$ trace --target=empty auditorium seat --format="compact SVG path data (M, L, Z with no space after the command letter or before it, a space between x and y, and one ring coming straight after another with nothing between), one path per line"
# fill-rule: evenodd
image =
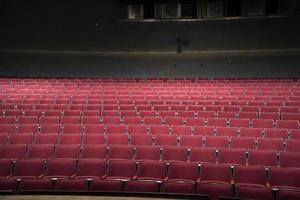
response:
M130 141L131 145L152 145L152 135L146 134L134 134L130 136Z
M9 134L16 133L16 129L15 124L0 124L0 134L4 133Z
M277 166L277 152L274 150L249 150L248 159L248 164L250 165L254 165L271 166Z
M165 162L159 161L142 160L138 162L137 176L136 179L139 180L146 180L161 181L165 179L167 170L167 166Z
M16 117L14 116L1 116L0 119L0 124L15 124L16 122Z
M281 151L280 154L280 164L279 162L280 167L287 167L300 168L300 153L298 152L285 152Z
M118 124L108 124L106 127L106 133L109 134L125 134L126 132L126 125L120 124L116 125Z
M82 119L82 124L86 125L87 124L99 124L100 122L100 118L97 116L83 116Z
M80 155L80 145L74 144L65 144L67 145L60 144L55 146L54 156L52 157L57 158L67 158L78 159Z
M200 118L204 118L205 119L210 118L214 118L216 114L215 113L214 111L200 111L197 113L197 117Z
M221 163L226 163L236 165L245 165L246 163L246 156L245 151L244 149L240 149L237 148L233 149L220 149L219 151L218 158L218 162Z
M0 159L0 179L4 179L8 178L12 176L12 167L13 161L10 159ZM2 190L1 186L0 188L1 188L0 190Z
M260 150L270 150L283 151L284 149L284 140L281 138L258 138L257 141L257 149Z
M154 141L155 145L166 146L177 146L177 136L175 135L160 134L155 136Z
M238 135L238 128L236 127L217 127L216 130L216 136L226 136L230 137L232 136L234 137Z
M108 159L133 159L133 147L129 145L110 145L108 148Z
M101 159L106 159L107 155L107 149L105 145L83 145L82 148L81 156L82 160L84 158Z
M37 144L56 144L58 141L58 134L56 133L42 133L40 134L36 134L34 139L34 143Z
M104 134L105 132L105 126L102 124L86 124L84 128L84 133L87 134Z
M204 141L204 143L205 147L209 147L222 148L228 148L229 143L228 142L228 137L226 136L205 136Z
M105 124L114 124L118 125L121 124L121 119L122 118L118 117L104 116L102 119L102 123Z
M189 135L181 135L180 138L180 146L193 147L203 147L203 136L199 135L193 135L195 136Z
M80 146L81 142L81 135L79 134L60 134L58 141L58 144L79 144Z
M76 165L76 163L74 159L51 159L47 161L47 165L44 178L69 178L75 175Z
M128 125L127 128L128 134L132 135L133 134L147 134L148 128L146 125L140 125L130 124L132 125Z
M163 121L162 120L160 117L144 117L143 119L143 123L146 125L161 125Z
M265 138L282 138L284 140L288 139L288 133L287 129L278 129L266 128L264 132L265 132L264 135Z
M246 128L250 127L250 120L248 119L233 119L233 118L229 120L229 126L232 127L238 127L238 128L242 127L246 127Z
M210 199L217 199L221 196L233 197L233 189L231 184L232 180L230 168L230 166L226 164L211 164L205 163L201 165L201 171L200 182L197 186L197 193L200 194L208 194Z
M174 125L179 126L183 125L183 118L179 117L165 117L164 122L164 124L172 126Z
M187 151L187 147L181 146L165 146L163 147L162 160L169 161L187 161L188 154Z
M82 134L83 129L81 125L82 124L64 124L62 128L62 132L65 134Z
M299 124L298 120L277 120L277 128L280 128L285 129L283 128L290 129L297 129L299 128Z
M54 146L51 144L31 144L33 145L28 145L28 147L26 157L28 159L48 159L52 158L53 154Z
M198 167L197 163L177 162L171 162L169 168L167 177L167 181L163 182L161 186L161 192L170 193L180 193L191 194L195 194L195 183L199 175L198 174Z
M177 115L179 116L177 117L190 118L194 118L195 116L195 112L191 110L189 111L178 111Z
M238 114L238 118L241 119L247 119L251 120L259 118L258 117L258 116L257 112L244 112L240 111Z
M269 171L269 183L272 188L276 188L279 189L279 199L292 199L288 197L293 197L293 199L297 199L300 197L298 193L294 193L298 191L300 187L299 183L300 173L300 169L296 168L283 168L271 167Z
M141 117L124 117L123 119L123 123L129 125L138 125L142 124L142 120Z
M203 126L205 125L205 121L204 118L192 118L188 117L187 119L186 117L186 123L184 123L188 126Z
M272 193L271 189L267 187L267 181L266 177L265 168L262 166L245 166L239 165L241 166L235 166L234 169L234 179L236 192L236 196L239 198L243 198L260 199L272 200Z
M150 125L149 128L149 133L153 135L169 134L169 126L165 125Z
M82 137L82 144L104 144L105 142L104 135L102 134L84 134Z
M10 136L8 140L8 144L32 144L33 140L33 134L29 133L24 133L22 134L14 134Z
M20 116L18 119L18 124L37 124L38 122L38 117L36 116Z
M135 160L159 160L161 159L161 155L160 148L159 146L141 145L137 145L136 147L135 145Z
M82 191L87 191L88 187L86 180L77 179L73 180L69 179L60 179L56 181L54 187L54 191L79 191L84 192Z
M259 118L262 119L271 119L275 121L280 119L280 116L278 112L262 112L259 114Z
M136 162L133 160L121 160L117 159L119 160L110 160L108 163L107 171L107 175L106 179L123 179L128 180L132 179L135 175L136 171Z
M207 118L207 124L208 126L221 127L226 127L227 125L227 123L226 118L209 118L211 117Z
M231 137L231 142L230 144L231 148L238 148L251 149L255 149L255 144L256 142L254 137Z
M215 130L214 127L210 126L207 127L203 126L195 126L193 131L193 135L197 135L210 136L214 135Z
M122 134L110 134L106 136L106 144L109 145L127 145L129 142L128 135L126 134L120 133Z
M32 159L28 160L17 160L15 164L13 176L13 178L19 179L32 178L39 178L43 176L44 174L45 168L45 164L43 160L41 159Z
M160 110L158 113L158 115L162 118L171 117L175 117L175 111L164 110ZM155 106L154 109L156 108Z
M20 124L17 129L18 131L18 133L32 133L34 134L38 132L38 125L36 124Z
M41 125L48 124L59 124L60 122L60 117L58 116L42 116L44 117L40 117L40 123Z
M42 124L40 127L40 133L55 133L59 134L61 131L61 126L58 124Z
M236 114L234 111L224 111L222 112L218 112L217 115L218 113L218 118L226 118L228 120L231 118L235 118Z
M216 163L216 149L214 148L208 148L196 147L192 147L190 153L190 162L205 163L205 162Z
M286 151L299 152L300 152L300 140L290 139L292 140L287 140L286 143Z
M253 119L253 127L256 128L273 128L274 126L274 121L271 119Z
M179 126L175 125L171 127L171 134L178 135L191 135L192 133L192 127L190 126Z
M2 145L7 144L8 134L0 134L0 145Z
M95 179L104 178L105 176L106 161L103 159L97 159L85 158L80 160L79 159L77 168L74 179L84 179L88 178L91 179Z
M240 129L240 137L254 137L256 138L264 136L262 134L262 129L260 128L247 128L243 127L241 128Z
M290 130L290 138L293 139L300 139L300 129L294 129Z

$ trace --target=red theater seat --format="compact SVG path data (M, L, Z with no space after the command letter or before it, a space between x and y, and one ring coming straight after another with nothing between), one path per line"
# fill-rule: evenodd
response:
M228 142L228 137L226 136L205 136L204 142L205 146L206 147L223 148L228 148L229 143Z
M107 147L104 145L83 145L82 148L81 156L82 160L83 158L100 159L106 159L107 155Z
M156 160L156 161L161 159L161 151L159 146L152 146L146 145L148 146L142 145L137 145L135 148L135 160Z
M219 151L218 158L218 162L220 163L224 163L236 165L245 165L246 163L246 156L245 151L244 149L240 149L236 148L237 149L220 149Z
M277 166L278 161L277 160L277 152L274 150L249 150L248 159L248 164L250 165L254 165L271 166Z
M203 163L208 162L212 163L216 163L216 149L214 148L208 148L196 147L192 147L190 153L190 161L192 162Z
M26 156L27 159L48 159L52 158L53 154L54 146L50 144L31 144L33 145L29 145L28 148Z
M130 136L130 141L131 145L152 145L152 135L146 134L134 134Z
M108 148L108 159L129 159L127 160L133 159L133 147L129 145L110 145Z
M235 166L234 171L234 179L236 190L236 195L238 198L242 198L261 199L272 200L272 193L271 189L267 187L266 181L266 177L265 168L262 166Z
M29 133L24 133L22 134L14 134L10 136L8 140L8 144L32 144L33 140L33 134Z
M300 168L300 153L298 152L285 152L281 151L280 154L280 167L287 167Z
M107 175L106 179L121 179L128 180L132 179L135 175L136 167L136 162L133 160L111 160L108 162Z
M255 149L255 142L256 142L254 137L231 137L231 148L238 148L251 149Z
M75 176L74 178L77 179L87 179L85 178L95 179L104 178L105 176L105 171L106 161L103 159L96 159L90 158L86 158L84 159L80 159L78 162L78 164Z
M167 179L167 181L163 182L161 186L161 192L170 193L180 193L191 194L195 194L195 183L198 177L198 167L197 163L177 162L172 162L169 167L169 171Z
M45 168L45 164L43 160L41 159L32 159L28 160L18 160L16 161L13 176L13 178L19 179L32 178L39 178L43 176L44 174Z
M187 147L181 146L165 146L163 147L162 160L169 161L187 161L188 157Z
M232 181L230 169L230 166L226 164L211 164L205 163L201 165L201 171L200 182L197 186L197 193L200 194L205 194L209 195L210 199L217 199L221 196L233 197L233 189L231 183Z
M55 158L67 158L78 159L80 155L80 145L76 144L60 144L55 146L54 157Z
M69 178L75 175L76 165L76 164L75 160L71 159L51 159L47 161L47 165L44 178Z
M281 138L258 138L257 141L257 149L260 150L270 150L283 151L284 149L284 140Z
M155 145L166 146L177 146L177 136L175 135L159 134L161 135L156 135L154 139L154 141Z
M291 140L287 140L286 143L286 151L299 152L300 152L300 140L296 140L292 139Z

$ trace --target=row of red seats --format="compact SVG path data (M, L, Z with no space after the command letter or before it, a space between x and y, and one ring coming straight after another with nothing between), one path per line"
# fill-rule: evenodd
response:
M122 124L153 125L159 125L180 126L184 125L189 126L203 126L228 127L243 127L266 128L272 128L276 127L278 128L297 129L300 118L300 114L284 114L282 120L279 120L278 113L274 117L273 113L261 113L262 119L251 118L253 113L242 113L250 117L244 116L240 118L235 118L229 113L219 113L221 118L216 118L207 113L206 120L203 116L199 118L195 117L174 117L168 116L170 112L164 113L160 115L165 115L165 117L151 116L147 117L131 116L125 116L121 117L117 116L62 116L44 116L40 117L36 116L19 116L18 118L14 116L8 116L0 117L0 124L17 124L21 125L30 124L63 124L61 125L70 124L104 124L111 125L113 124L118 125ZM130 115L129 111L127 114Z
M192 135L216 135L220 135L235 136L239 135L243 137L262 137L264 133L268 137L274 135L282 135L285 139L289 131L293 137L297 138L299 124L297 120L277 120L277 128L274 128L273 124L273 120L261 120L257 122L257 127L254 123L254 127L249 127L249 120L244 120L240 119L230 120L230 127L227 127L226 123L223 124L223 120L221 120L222 124L209 124L206 127L201 118L193 118L185 125L178 125L156 124L154 123L149 125L145 124L129 123L128 125L124 124L100 124L100 122L89 124L90 123L83 124L79 123L75 124L61 124L58 122L58 118L52 118L51 116L48 123L34 124L0 124L0 133L3 134L26 133L80 133L117 134L146 134L148 133L153 135L162 134ZM90 119L100 119L96 117ZM153 118L159 120L159 118Z
M239 148L220 148L222 149L195 147L189 148L181 146L152 146L138 145L134 146L128 145L111 145L107 146L103 145L64 145L60 144L56 145L44 145L34 144L28 145L28 149L25 145L8 145L0 146L0 161L4 159L10 159L14 160L23 159L54 159L62 158L83 159L87 158L94 159L106 159L110 160L114 159L141 160L165 161L169 162L178 161L204 163L225 163L233 165L251 165L274 166L297 168L300 168L300 152L288 152L271 150L256 150L252 149L248 150Z
M83 91L80 92L76 91L53 91L49 92L45 91L33 91L25 93L18 93L18 90L12 94L8 93L0 93L0 98L4 101L8 103L41 103L45 102L58 103L69 103L74 101L74 103L86 103L87 101L94 100L104 101L108 99L121 100L137 100L142 99L150 101L153 100L170 101L170 103L173 101L185 101L189 100L200 101L200 102L205 100L210 101L229 100L233 101L242 100L246 100L250 102L255 101L270 101L272 100L292 102L295 101L299 101L299 92L265 92L261 93L257 92L248 92L246 93L240 92L240 95L237 91L227 92L223 90L219 92L203 93L205 92L194 92L194 94L189 91L187 95L183 91L181 95L172 93L168 94L152 94L150 92L140 91L116 92L112 91L111 94L103 93L99 92Z
M300 152L300 140L290 139L285 140L282 138L257 138L257 140L253 137L237 137L217 136L191 136L185 135L178 137L175 135L157 135L154 137L151 135L144 135L140 134L129 136L125 134L116 134L104 136L105 135L91 134L87 134L83 135L79 134L63 134L59 135L54 133L33 135L28 133L16 134L8 136L4 134L0 134L0 144L4 145L27 144L78 144L76 145L85 144L95 144L118 145L147 145L170 146L196 147L217 148L240 148L249 149L268 150L283 151L283 150L296 152Z
M286 113L299 113L299 102L296 106L244 106L232 105L228 106L216 105L206 105L205 107L202 105L184 105L180 104L176 105L158 104L154 105L148 104L141 104L137 105L131 104L108 104L104 105L100 104L86 104L88 105L80 104L35 104L37 105L29 104L20 104L15 106L14 104L0 104L2 111L2 115L12 116L13 115L21 115L25 112L32 110L39 110L44 112L52 110L60 111L60 114L66 113L79 112L84 112L90 110L98 110L104 112L112 111L119 112L133 111L140 112L145 112L150 111L159 113L160 112L165 112L167 111L176 113L179 112L187 112L187 111L196 113L199 112L214 112L215 114L219 112L233 112L237 113L242 112L257 112L255 113L263 112Z
M211 126L228 127L226 126L235 127L243 127L266 128L273 128L275 127L280 128L297 129L300 118L300 114L290 113L284 113L282 116L283 120L279 120L279 116L278 113L260 113L260 119L254 118L257 113L240 113L240 118L235 118L234 112L218 113L217 118L209 112L201 112L199 118L194 116L189 118L189 113L184 113L188 117L176 117L171 112L161 112L159 116L146 116L142 117L135 115L137 113L128 111L125 116L98 116L99 112L89 112L89 114L96 114L93 116L56 116L57 112L53 112L51 116L48 111L47 114L40 117L36 116L21 116L17 117L13 116L0 116L0 124L71 124L136 124L157 125L161 125L163 124L172 126L175 125L179 126L183 125L192 126L205 126L203 125ZM32 113L38 115L42 113L32 112Z
M264 167L260 166L236 166L232 168L226 164L210 164L206 163L199 166L195 163L181 162L171 162L168 166L163 162L140 161L137 163L132 160L110 160L107 164L105 160L85 159L79 160L78 164L72 159L55 159L46 161L46 166L43 160L19 160L14 163L14 170L12 174L12 163L8 160L1 160L3 168L1 175L4 177L0 181L0 190L16 190L16 179L18 179L19 185L19 191L59 191L112 191L151 192L196 194L206 194L213 200L219 199L220 196L249 198L270 200L275 199L272 189L279 189L278 200L293 199L298 199L300 195L299 191L300 185L299 186L300 169L288 169L272 167L266 171Z

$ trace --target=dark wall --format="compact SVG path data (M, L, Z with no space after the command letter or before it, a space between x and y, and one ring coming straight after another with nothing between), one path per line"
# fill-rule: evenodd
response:
M63 76L201 76L299 76L299 69L300 27L300 18L296 16L221 20L207 20L184 22L165 21L155 22L129 22L119 20L125 16L125 5L116 0L25 0L0 0L0 75L36 76L40 75ZM88 55L29 53L8 53L6 49L89 51ZM263 50L261 49L280 50L275 54L231 54L225 53L218 56L218 51L237 50ZM285 14L295 15L300 1L289 0L283 6ZM176 38L181 38L185 43L182 54L174 53L177 47ZM294 54L280 52L285 49L294 49L298 52ZM200 54L207 51L217 51L204 56ZM102 53L94 56L92 52L110 52L106 55ZM126 53L134 51L141 54L130 55ZM199 54L187 53L189 51L201 52ZM122 54L115 54L111 52L120 52ZM155 57L150 52L155 52ZM164 52L162 56L158 52Z
M150 22L129 22L119 21L125 14L125 5L115 0L68 0L64 1L58 0L28 0L24 1L20 0L2 0L2 15L1 19L0 48L5 49L41 49L95 51L176 51L176 38L180 38L186 41L187 45L183 50L200 51L205 50L254 49L293 48L300 47L300 18L271 18L249 19L219 20L212 20L188 22L174 22L170 21ZM285 4L286 10L290 7Z
M281 53L277 52L269 53L234 53L212 54L189 54L185 53L181 54L127 54L93 55L67 54L29 53L4 53L0 54L0 74L6 76L14 75L18 76L107 76L122 77L126 76L135 77L155 77L159 76L166 77L242 77L251 76L255 77L286 76L300 77L300 51L295 52L289 52Z

